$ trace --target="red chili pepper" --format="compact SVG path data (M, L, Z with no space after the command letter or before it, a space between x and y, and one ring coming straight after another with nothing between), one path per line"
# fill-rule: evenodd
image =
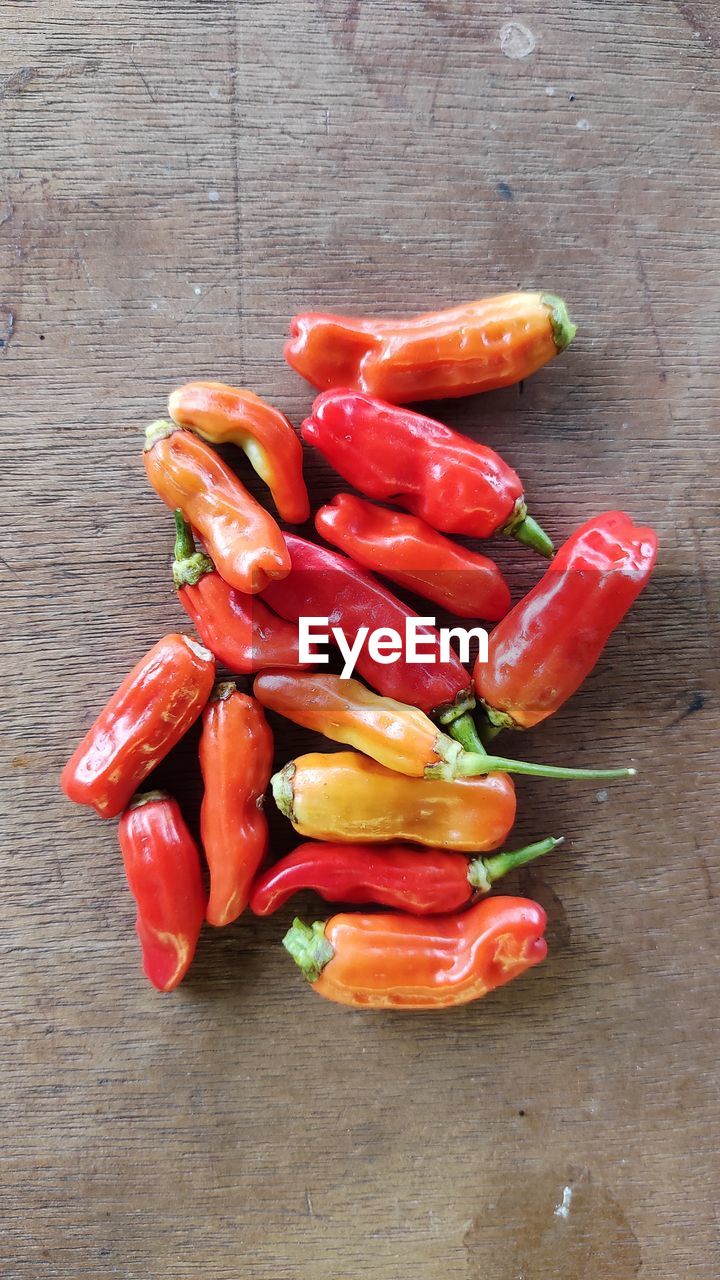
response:
M206 917L211 926L224 926L236 919L246 907L251 883L265 855L267 846L267 821L261 807L272 769L273 739L261 707L254 699L238 691L234 683L227 681L219 684L204 713L199 755L205 790L201 811L201 837L210 872L210 892Z
M498 896L483 900L463 913L421 918L399 913L341 914L324 923L316 921L310 928L297 919L282 941L317 993L336 1003L369 1008L400 1008L433 1009L467 1003L510 981L545 958L547 950L543 935L547 917L541 906L529 900Z
M159 991L170 991L179 984L191 963L204 918L206 897L203 882L199 850L185 823L177 802L165 792L155 791L137 795L122 817L117 831L129 887L137 906L136 928L142 948L144 973Z
M284 577L290 570L290 561L281 531L270 515L255 500L210 446L191 432L164 421L158 421L147 427L143 459L148 479L162 500L173 510L180 508L188 521L201 535L219 570L228 583L240 590L252 594L262 589L271 579Z
M181 604L194 623L203 641L223 664L235 673L251 673L270 668L308 666L299 662L299 639L297 627L272 612L257 595L249 596L226 583L208 556L196 550L190 527L178 509L175 513L176 525L175 557L172 568L173 578Z
M597 662L611 634L649 579L657 555L657 536L652 528L634 526L629 516L612 510L587 521L563 544L541 580L490 634L488 663L476 665L474 676L476 691L495 727L529 728L553 714L582 683Z
M290 365L316 387L350 386L397 403L462 396L514 384L531 375L571 343L576 331L562 299L547 293L517 291L406 319L359 318L319 313L302 313L293 317L284 356Z
M213 654L191 638L181 634L170 634L158 642L131 671L110 699L63 770L60 785L70 800L93 807L101 817L110 818L121 813L140 784L176 744L199 716L212 690L215 674Z
M315 527L324 538L361 565L434 602L457 616L495 621L503 617L511 605L510 591L497 565L488 558L465 549L447 539L418 517L381 508L354 495L342 493L316 512Z
M362 844L306 842L261 874L254 883L250 898L250 908L256 915L267 916L277 911L297 892L311 890L327 901L357 904L373 903L418 915L451 913L466 907L479 894L488 893L492 885L509 872L542 856L562 843L562 838L548 838L522 849L469 860L464 855L439 849L419 850L405 845L389 845L379 849Z
M390 628L404 636L407 621L418 616L365 571L346 558L292 534L285 534L292 561L292 572L285 580L270 584L263 593L264 599L282 616L296 624L301 617L328 617L330 627L341 627L349 644L353 642L363 627L370 630ZM359 653L356 668L372 686L385 695L436 713L442 720L450 720L468 710L474 703L468 699L468 675L454 653L448 660L425 665L408 663L402 653L394 663L382 664L370 655L366 638ZM418 627L418 635L423 638L422 653L438 653L439 637L434 629L424 625Z
M553 555L553 545L539 525L528 515L520 478L494 451L421 414L382 401L353 390L332 390L318 397L301 428L303 439L317 448L339 474L370 498L396 503L441 532L485 538L495 533L509 534L544 555Z
M192 381L175 390L169 398L168 408L171 418L181 426L192 430L212 444L232 443L244 451L257 474L270 488L274 502L282 518L291 523L302 523L309 518L310 506L302 472L302 446L289 420L279 411L250 391L211 381Z

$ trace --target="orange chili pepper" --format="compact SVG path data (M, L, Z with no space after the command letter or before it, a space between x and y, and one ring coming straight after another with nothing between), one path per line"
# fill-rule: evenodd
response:
M526 899L500 896L486 899L462 913L422 918L398 913L345 913L309 926L296 919L282 942L319 995L337 1003L359 1007L434 1009L468 1003L507 983L544 959L548 950L543 935L547 915L539 904Z
M353 751L332 754L310 753L293 760L271 779L275 803L301 835L325 841L354 842L386 842L404 840L447 849L482 852L499 847L514 823L516 804L513 783L506 774L495 772L486 776L448 780L407 777Z
M180 509L190 524L199 531L220 573L230 585L250 594L260 591L272 580L285 577L291 569L290 556L279 528L271 516L254 499L214 451L194 434L165 421L157 421L147 428L144 461L146 472L153 488L171 509Z
M154 645L127 676L110 699L64 768L61 779L61 787L70 800L93 807L101 817L110 818L122 812L139 785L176 744L199 716L212 690L215 674L215 663L212 653L187 635L171 633Z
M424 400L463 396L517 383L540 368L571 343L577 327L570 321L564 301L552 294L540 292L513 292L406 319L359 318L308 312L294 316L285 348L286 362L317 388L345 387L365 392L397 404Z
M137 795L121 818L118 835L129 887L137 905L136 928L142 948L144 973L159 991L168 992L179 984L191 963L204 918L206 898L199 851L185 823L177 802L165 792L154 791Z
M559 780L607 781L634 777L634 768L599 769L556 766L517 760L464 749L460 742L441 732L421 710L375 693L353 679L325 673L302 673L278 670L259 673L254 682L254 694L263 704L291 721L355 748L397 773L418 778L455 778L481 775L499 771Z
M273 752L273 738L260 705L252 698L238 691L234 682L226 681L217 685L213 697L205 709L199 755L205 790L201 811L201 837L210 873L210 894L205 917L212 926L224 926L236 919L247 905L251 883L265 855L267 844L267 821L262 810L263 798L271 772Z
M310 512L309 500L302 473L302 445L289 420L280 412L251 391L212 381L192 381L173 391L169 398L168 407L171 418L179 425L190 429L212 444L232 443L243 450L256 473L270 489L276 508L283 519L291 523L301 523L308 519Z

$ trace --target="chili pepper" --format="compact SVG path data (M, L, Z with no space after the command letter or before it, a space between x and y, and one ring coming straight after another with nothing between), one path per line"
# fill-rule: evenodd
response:
M142 948L144 973L159 991L170 991L180 983L191 963L204 918L206 897L203 882L199 850L186 825L177 802L164 791L153 791L137 795L119 821L118 836L129 887L137 906L136 928Z
M227 584L216 570L211 559L205 554L196 550L190 527L179 510L175 512L176 528L175 557L172 568L173 578L181 604L194 623L203 641L221 662L236 673L249 673L278 666L287 667L306 666L299 661L299 639L297 627L272 612L257 595L250 597Z
M374 570L405 588L434 602L457 616L497 621L507 613L511 604L510 591L497 565L488 558L465 549L450 541L418 517L382 508L351 494L342 493L335 496L331 503L320 508L315 515L315 528L324 538L363 566Z
M483 900L465 912L424 918L399 913L341 914L309 926L296 919L282 942L318 994L336 1003L369 1008L401 1008L432 1009L467 1003L508 982L544 959L548 951L543 935L547 917L541 906L527 899L499 896Z
M401 653L395 663L379 662L368 652L368 631L391 629L403 636L409 623L418 616L364 570L345 557L309 542L293 534L286 534L286 540L292 559L292 571L289 577L266 588L262 596L278 614L296 624L301 617L329 618L329 628L341 628L347 642L353 645L360 635L365 637L358 653L356 669L374 687L384 694L418 706L451 725L450 732L474 732L470 717L464 714L474 705L474 696L468 697L468 674L452 650L446 660L426 663L409 663ZM433 628L415 623L424 653L438 653L439 635Z
M190 429L212 444L234 444L245 453L254 470L269 488L280 517L291 523L301 523L308 519L310 512L309 500L302 473L302 446L289 420L279 411L248 390L235 388L219 382L207 381L192 381L173 391L169 398L168 407L171 418L180 426Z
M512 780L504 773L493 773L486 776L450 780L435 778L428 780L403 776L356 752L341 752L333 754L312 753L297 757L271 778L275 803L300 835L331 842L393 842L401 840L463 851L487 851L498 847L509 833L515 817L516 803Z
M312 384L320 389L343 385L399 403L463 396L514 384L531 375L569 345L576 331L563 300L550 293L518 291L463 304L450 309L403 319L356 318L322 313L301 313L292 319L284 356L289 364Z
M238 691L234 682L225 681L218 684L204 712L199 756L205 791L201 811L201 837L210 872L210 892L206 917L211 926L224 926L236 919L246 907L251 883L266 853L268 836L267 822L261 806L272 768L273 739L261 707L254 699Z
M493 727L530 728L555 712L581 684L597 662L607 640L647 582L657 555L657 536L652 528L635 526L623 512L609 511L586 522L563 544L541 580L490 634L487 663L475 665L474 684Z
M351 390L331 390L316 398L311 415L301 425L303 439L317 448L339 474L369 498L396 503L441 532L485 538L495 533L509 534L549 558L554 546L540 526L528 515L520 478L496 452L421 414Z
M564 838L548 838L522 849L469 860L462 854L436 849L420 850L401 845L384 846L380 851L368 845L306 842L262 873L255 881L250 898L250 908L257 915L266 916L276 912L297 892L309 889L327 901L358 904L373 903L419 915L451 913L468 906L477 895L488 893L492 885L510 871L527 864L558 846Z
M600 769L554 766L511 759L465 750L458 741L439 731L429 718L419 709L376 694L355 680L324 673L300 673L280 670L258 674L254 683L254 694L263 705L304 727L321 733L328 738L353 747L395 772L417 778L453 778L483 775L499 771L560 780L615 780L636 776L633 768Z
M110 818L121 813L138 787L153 769L171 750L200 715L213 687L215 664L212 653L188 636L171 633L154 645L127 676L110 699L64 768L61 778L61 787L70 800L93 807L101 817Z
M150 483L165 503L172 509L180 508L190 523L201 535L221 574L230 585L249 593L260 591L271 579L284 577L290 571L290 559L281 531L273 519L255 500L211 448L194 434L168 422L158 421L147 428L144 461Z

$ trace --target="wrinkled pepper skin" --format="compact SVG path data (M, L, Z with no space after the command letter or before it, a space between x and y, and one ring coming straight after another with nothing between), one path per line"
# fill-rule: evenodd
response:
M584 523L562 546L540 581L490 634L488 663L476 665L474 676L476 690L492 723L498 727L530 728L554 713L574 693L597 663L605 644L649 579L657 554L657 536L652 528L637 526L622 512L609 511Z
M382 508L354 495L341 493L315 513L315 527L320 535L357 563L424 597L458 617L499 621L508 611L511 604L510 591L500 570L492 560L453 543L417 516Z
M515 790L508 775L496 773L474 778L425 780L403 776L354 751L330 754L309 753L291 762L271 779L276 804L300 835L329 842L379 843L405 841L459 851L480 852L495 849L504 841L513 824L516 810Z
M301 616L328 617L329 627L342 627L348 642L352 642L361 628L392 628L403 636L407 619L418 616L368 573L345 557L292 534L285 534L292 561L292 573L282 581L270 584L263 592L263 598L276 613L296 624ZM355 669L380 693L417 706L428 713L451 707L462 712L473 705L474 697L468 698L469 675L454 653L448 661L423 664L409 664L402 655L392 664L380 664L369 653L366 641L359 655ZM438 633L428 625L419 628L419 635L432 637L435 645L439 644Z
M302 439L316 448L343 478L371 499L395 503L441 532L486 538L500 531L524 540L546 555L552 554L552 543L528 515L519 476L496 452L426 416L355 391L336 388L317 397L310 416L301 424Z
M493 772L516 773L561 780L615 780L634 776L635 769L581 769L522 761L464 749L460 742L445 734L420 710L374 693L356 680L327 673L304 673L281 671L259 673L254 684L254 694L262 704L297 724L323 734L330 739L355 748L393 771L410 777L450 779L488 774Z
M273 739L260 705L252 698L238 691L233 682L221 682L204 711L199 757L205 790L201 808L201 837L210 873L210 892L205 919L213 926L225 926L237 918L247 905L251 883L266 853L268 837L267 822L262 806L272 767Z
M378 850L371 845L306 842L258 876L252 888L250 907L254 914L265 916L277 912L295 893L310 889L327 901L360 904L372 903L417 915L445 914L463 909L480 893L487 893L495 882L510 871L531 861L556 847L563 840L550 837L522 850L469 860L462 854L436 849L421 850L405 845L387 845Z
M127 676L110 699L63 770L60 784L66 796L77 803L91 806L101 817L110 818L120 814L149 773L171 750L200 715L212 691L215 675L215 662L212 654L189 636L171 633L154 645Z
M208 556L196 550L189 525L178 510L176 514L177 533L172 574L180 603L193 622L203 642L222 663L235 673L247 674L274 667L295 668L308 665L299 662L299 639L297 627L272 612L257 595L249 596L230 586L219 574Z
M260 591L272 579L285 577L290 570L290 559L281 531L271 516L254 499L210 446L193 433L161 420L148 426L143 457L148 480L159 496L172 510L180 509L187 520L200 534L222 577L232 586L249 594Z
M339 914L325 923L317 922L310 928L296 920L283 942L318 994L339 1004L369 1008L437 1009L473 1002L540 963L548 952L543 935L547 917L541 906L527 899L498 896L483 900L463 913L421 918L392 912Z
M290 523L301 523L309 518L310 507L302 469L302 446L289 420L279 411L250 391L211 381L192 381L173 391L169 398L168 407L171 418L180 426L191 430L215 446L230 443L244 451L253 468L270 490L276 507L281 517Z
M155 988L163 992L171 991L180 983L191 963L204 918L206 901L199 850L186 825L177 802L165 792L149 792L136 797L119 822L118 836L129 887L137 906L136 928L142 949L144 973Z
M343 385L400 404L426 400L459 397L514 384L528 377L570 344L576 332L563 301L552 294L518 291L463 304L443 311L422 314L409 319L372 319L308 312L293 317L284 356L291 367L319 390Z

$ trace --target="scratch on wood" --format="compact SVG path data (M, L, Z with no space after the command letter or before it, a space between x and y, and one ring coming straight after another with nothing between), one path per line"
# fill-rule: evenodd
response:
M698 858L698 863L705 886L707 900L711 901L715 898L715 894L711 876L707 861L705 857L701 855Z
M25 87L37 74L37 68L32 66L27 66L20 69L6 77L0 83L0 100L21 92Z
M244 347L243 336L243 272L242 225L240 174L240 145L241 127L238 90L238 77L240 69L239 57L238 6L233 4L230 22L230 53L231 59L230 102L234 149L233 162L233 224L235 259L235 267L237 274L236 308L241 355Z
M720 48L720 40L717 34L708 25L704 18L697 13L694 6L681 0L673 0L675 9L693 31L698 33L702 40L714 49Z
M133 56L133 52L134 46L132 46L129 55L129 60L143 84L151 101L157 104L157 98L153 91L147 78Z
M9 309L4 307L0 307L0 355L4 355L9 347L15 328L15 317L13 312Z
M638 271L638 277L641 284L652 331L655 341L661 367L659 376L661 381L666 381L667 376L664 368L665 356L654 311L652 300L641 250L638 248L636 252L636 259Z
M305 1190L305 1195L308 1212L308 1214L311 1218L315 1216L314 1211L313 1205L309 1190L307 1187Z
M11 221L13 219L15 212L15 205L11 197L6 194L5 197L5 207L0 215L0 227Z
M705 705L705 695L699 691L695 691L692 695L688 704L672 722L671 720L669 727L673 727L685 720L685 719L703 709Z

